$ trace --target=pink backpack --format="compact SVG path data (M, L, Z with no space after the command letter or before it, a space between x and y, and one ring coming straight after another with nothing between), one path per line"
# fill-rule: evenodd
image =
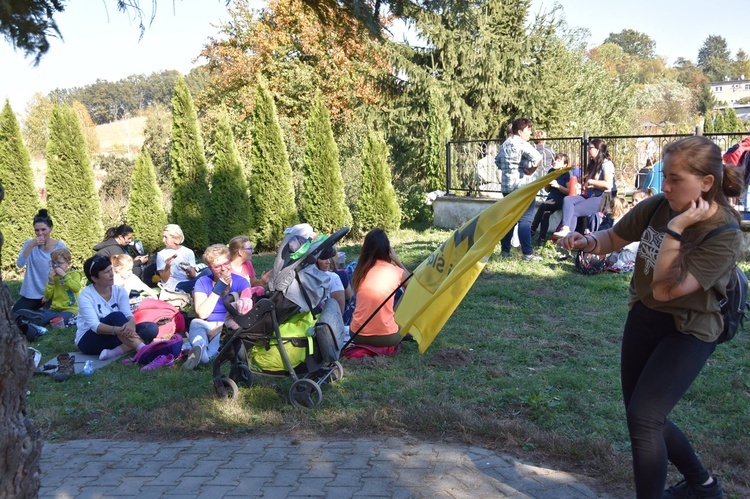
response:
M140 302L139 306L133 313L136 324L147 322L152 322L158 325L159 330L156 339L169 338L175 333L181 333L185 331L185 322L184 318L177 307L167 302L151 298L146 298Z

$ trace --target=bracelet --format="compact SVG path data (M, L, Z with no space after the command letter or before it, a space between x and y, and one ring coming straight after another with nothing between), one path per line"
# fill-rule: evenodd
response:
M598 240L595 235L591 234L586 234L588 235L584 235L585 241L586 239L586 244L582 250L581 251L585 253L593 253L598 247ZM591 237L594 241L594 247L589 251L585 250L586 246L588 246L589 242L588 237Z
M116 335L116 330L115 326L112 326L112 335Z
M666 227L665 232L668 235L680 242L682 242L682 234L676 232L672 230L668 227Z
M213 286L212 293L221 296L221 295L227 287L227 284L220 280Z

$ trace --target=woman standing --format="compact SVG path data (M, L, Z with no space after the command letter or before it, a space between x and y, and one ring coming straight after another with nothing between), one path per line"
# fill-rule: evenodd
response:
M394 318L394 299L389 297L408 278L409 273L391 247L388 237L382 229L374 229L366 235L355 272L352 277L352 284L356 298L356 303L351 324L353 342L357 344L366 344L376 346L394 346L401 342L398 325ZM372 319L365 323L372 314ZM376 312L381 304L385 304Z
M44 301L44 290L47 283L51 267L51 252L67 247L63 242L51 237L53 223L46 209L41 209L32 221L36 237L25 241L17 260L17 267L27 269L21 286L19 298L12 308L13 312L24 309L35 310L42 308Z
M621 381L632 451L636 493L638 498L675 498L679 497L720 498L724 496L719 481L706 470L684 433L667 417L695 379L714 350L724 326L717 294L724 294L733 266L741 258L743 236L739 230L722 230L713 237L703 240L708 232L729 223L739 223L738 213L731 207L728 197L738 197L743 190L741 168L723 168L720 148L704 137L692 137L669 144L664 151L664 174L663 193L641 201L612 228L585 236L572 232L557 243L564 248L603 254L619 249L631 242L640 240L629 296L629 311L623 334L621 358ZM684 480L664 491L669 460L684 476Z
M593 139L588 146L589 161L582 182L584 194L579 196L568 196L563 199L562 229L552 235L557 238L565 237L575 227L577 217L586 216L598 213L602 194L613 191L614 183L615 167L610 157L606 143L600 139Z
M114 274L109 258L99 255L95 255L84 262L84 273L90 283L80 294L75 343L82 353L88 355L99 355L101 360L121 355L130 351L138 351L147 343L151 342L158 334L158 326L154 323L146 322L136 325L131 311L127 292L120 286L114 286Z

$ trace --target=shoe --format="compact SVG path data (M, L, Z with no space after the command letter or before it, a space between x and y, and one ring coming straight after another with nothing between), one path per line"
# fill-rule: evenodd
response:
M571 232L569 227L565 226L563 226L560 230L555 232L553 235L556 238L562 238L566 236Z
M18 317L16 320L17 325L26 338L28 343L32 343L47 333L47 329L43 327L28 321L26 319Z
M169 354L165 355L159 355L152 361L148 364L141 368L141 372L150 371L158 369L164 367L170 367L174 366L174 362L175 360L173 354Z
M58 362L58 367L56 372L51 377L56 381L62 382L67 380L70 376L74 374L74 370L75 356L72 356L67 353L59 354L57 358Z
M543 260L542 258L534 254L531 254L527 255L523 255L522 260L524 262L539 262Z
M197 345L192 347L189 354L182 367L183 369L188 370L194 370L200 363L201 358L202 354L202 349L200 345Z
M500 254L500 258L510 258L511 256L510 252L508 251L501 251Z
M724 499L723 490L717 478L713 476L713 482L707 486L700 485L696 486L692 486L685 480L680 481L675 485L670 487L663 492L662 499Z

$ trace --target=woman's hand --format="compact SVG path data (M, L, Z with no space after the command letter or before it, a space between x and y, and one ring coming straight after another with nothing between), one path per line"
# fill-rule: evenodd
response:
M261 275L261 281L264 287L269 282L271 277L272 277L273 270L268 270L270 271L267 271Z
M711 203L699 197L697 200L691 202L687 210L681 213L668 223L668 228L678 233L682 233L683 230L695 224L708 218L711 214Z
M131 317L123 326L119 328L121 334L131 335L135 333L135 323L133 319Z
M580 250L586 247L589 243L585 236L577 232L574 231L557 241L557 245L562 248L568 250Z

